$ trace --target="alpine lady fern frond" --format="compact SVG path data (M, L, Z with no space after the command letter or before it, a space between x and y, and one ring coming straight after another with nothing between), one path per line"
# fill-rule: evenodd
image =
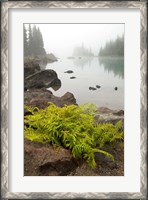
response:
M104 156L110 157L113 161L113 156L107 152L100 149L107 143L112 144L118 139L123 139L123 135L122 122L118 122L116 125L110 124L95 124L94 117L97 109L93 104L87 105L78 106L74 105L66 105L63 107L58 107L52 103L49 103L49 105L47 108L39 110L38 108L33 108L26 106L24 108L30 111L31 115L27 115L24 120L25 126L24 130L25 134L25 138L30 139L28 140L35 141L45 143L50 143L53 145L59 146L62 145L63 147L68 148L72 151L73 157L86 159L88 163L92 168L96 167L95 156L96 153L100 153L106 155Z

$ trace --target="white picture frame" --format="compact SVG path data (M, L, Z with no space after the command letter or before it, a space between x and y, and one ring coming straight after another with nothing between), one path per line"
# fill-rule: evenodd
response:
M43 2L27 1L22 2L16 1L10 1L8 2L2 2L2 22L1 26L2 42L1 55L2 61L2 65L1 69L2 73L2 93L1 104L2 116L1 147L2 145L1 184L2 198L8 199L10 198L17 199L24 198L28 199L51 198L80 198L107 199L120 198L124 199L137 198L146 198L147 192L147 179L146 175L147 163L146 159L147 149L147 127L146 116L147 112L146 97L147 83L146 85L147 69L146 57L147 55L146 38L147 34L146 19L146 1L138 2L130 1L120 2L116 1L112 2L100 2L94 1L78 2L68 1L70 2L56 1L47 1ZM17 162L13 160L15 152L18 152L15 141L16 141L17 137L12 137L14 133L11 135L12 130L15 130L16 126L14 124L16 120L22 120L17 129L22 129L23 120L20 114L13 115L14 106L19 105L19 103L23 98L23 90L21 94L13 89L16 95L16 104L11 103L12 88L15 83L11 82L13 75L19 81L19 75L15 74L11 66L22 64L21 53L18 56L19 62L15 61L12 57L16 59L16 55L12 51L10 47L14 46L14 41L11 39L13 34L12 30L17 28L19 23L19 30L21 30L21 24L36 22L35 20L30 18L24 21L21 14L25 10L35 10L36 14L38 14L44 10L52 10L57 8L56 12L67 9L67 10L74 9L80 10L87 9L96 13L98 8L110 11L114 8L118 12L122 12L122 8L130 12L135 9L139 10L139 15L136 19L140 22L139 28L140 33L136 35L132 33L132 37L139 37L140 47L137 53L139 52L139 74L134 80L134 74L131 78L135 81L137 77L138 90L136 94L140 94L135 98L140 98L137 102L141 106L136 109L134 115L140 116L134 118L139 125L133 124L140 132L136 142L141 149L136 151L139 153L139 159L138 163L140 163L139 172L139 179L134 180L138 182L134 189L134 192L125 190L115 191L107 186L107 190L99 191L95 185L98 184L97 180L92 177L82 180L75 177L72 180L63 178L58 180L60 184L68 182L68 185L73 184L77 190L70 188L63 190L58 186L56 189L57 181L56 177L50 177L50 181L52 181L52 190L47 191L47 186L45 191L41 189L36 191L19 188L23 184L17 175L22 173L23 169L18 168L16 173L12 173L15 165L10 165L15 162ZM14 48L18 49L23 47L23 41ZM79 184L83 184L87 182L86 191L85 186L80 188ZM31 180L30 178L31 184L36 184L37 180ZM94 187L88 191L89 186L88 181L90 181L90 189L94 183ZM21 66L17 73L21 75ZM129 123L125 114L125 123ZM105 179L106 178L101 177L102 185ZM57 17L53 22L58 21L60 16ZM38 19L38 23L42 23L42 19ZM45 180L45 182L41 180L41 183L49 184ZM19 144L23 146L23 141L21 140ZM75 18L69 19L74 23ZM15 177L17 182L15 186L13 185L15 181ZM112 181L109 181L110 186L113 185ZM27 179L23 176L25 184ZM24 159L16 161L20 163ZM90 22L94 19L90 18ZM21 91L23 87L18 89ZM136 27L133 23L133 28ZM18 30L18 35L21 34ZM120 186L120 181L117 182ZM76 19L78 20L84 22L80 19ZM7 75L9 70L9 76ZM18 18L18 23L16 22ZM136 150L134 145L134 150ZM134 163L135 158L133 158Z

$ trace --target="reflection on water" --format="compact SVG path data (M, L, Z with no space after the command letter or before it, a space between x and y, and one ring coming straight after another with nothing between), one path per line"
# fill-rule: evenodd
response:
M117 59L111 58L99 58L98 61L99 61L99 65L102 66L103 66L104 70L110 73L111 72L115 73L114 74L114 76L120 76L118 77L123 79L124 77L124 58L115 58Z
M73 64L78 67L81 67L82 69L86 66L84 65L88 65L90 68L91 64L91 60L92 62L93 57L80 57L82 58L75 57L75 59L73 59Z
M98 59L98 57L81 58L77 58L71 59L66 58L62 58L57 62L47 64L46 69L53 69L58 74L58 78L61 80L62 84L60 88L55 91L49 88L53 93L53 94L57 96L61 96L67 92L73 93L76 99L78 104L87 103L92 103L99 107L103 106L108 107L112 109L124 109L124 59L118 58L104 58ZM68 73L63 73L69 70L73 71L72 75ZM113 89L117 86L118 90ZM70 78L75 77L77 78Z

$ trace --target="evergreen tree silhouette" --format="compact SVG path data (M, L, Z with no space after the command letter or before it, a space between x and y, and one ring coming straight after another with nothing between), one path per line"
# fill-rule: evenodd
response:
M27 56L28 56L28 48L29 50L28 44L27 31L24 25L24 55Z
M35 56L46 55L46 52L44 48L44 44L42 34L39 28L38 28L34 25L32 29L30 24L29 23L28 36L28 42L27 39L27 35L25 27L24 30L24 55L27 56Z
M124 56L124 38L122 34L122 37L120 37L118 36L115 41L111 41L110 39L109 43L108 41L103 49L101 46L99 53L99 56Z

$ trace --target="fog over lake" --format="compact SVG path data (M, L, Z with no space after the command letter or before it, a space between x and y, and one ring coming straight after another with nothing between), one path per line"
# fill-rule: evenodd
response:
M41 31L43 36L45 51L46 49L47 53L52 53L59 57L66 56L71 56L74 48L81 45L82 43L87 48L91 48L92 52L96 55L98 55L101 46L104 46L108 41L113 40L117 38L117 36L121 36L124 32L124 25L122 24L37 24Z
M61 81L61 87L56 91L51 88L49 88L55 96L61 96L68 92L73 93L75 97L78 104L87 103L93 103L99 107L108 107L112 109L124 109L124 56L110 56L100 57L99 54L101 48L105 48L107 43L108 44L112 45L112 41L114 42L118 38L123 38L123 46L124 44L124 24L36 24L37 28L38 26L43 36L44 47L47 53L52 53L58 58L57 62L47 64L46 69L52 69L57 72L58 77ZM74 50L77 51L78 49L82 49L88 52L88 56L79 55L79 53L75 56L73 54ZM63 73L68 70L72 70L73 74ZM100 88L96 88L97 84ZM94 90L89 88L95 88ZM114 88L117 87L117 90ZM124 52L124 46L123 49Z
M108 107L112 109L124 109L124 62L123 58L108 58L100 59L96 57L87 59L85 58L80 59L78 58L72 59L62 58L57 62L46 65L46 69L52 69L56 71L61 81L61 87L56 92L52 88L48 88L53 92L53 94L57 96L61 96L68 91L74 94L78 104L88 103L92 103L99 107ZM89 90L89 87L96 87L96 85L102 86L95 90ZM75 73L69 74L64 72L70 69ZM117 91L113 88L118 87ZM75 77L74 79L70 79L71 77Z

